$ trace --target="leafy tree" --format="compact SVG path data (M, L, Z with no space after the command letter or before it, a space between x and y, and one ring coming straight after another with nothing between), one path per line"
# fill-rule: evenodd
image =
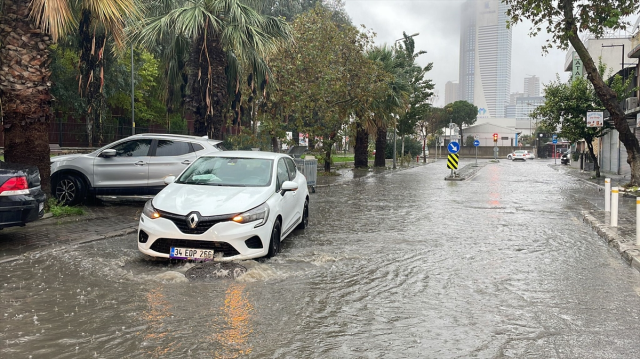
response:
M459 127L460 138L463 139L463 133L462 129L463 125L469 126L474 124L477 120L478 108L472 104L464 100L460 100L446 105L444 108L450 122L455 124Z
M402 60L405 65L404 71L409 83L411 90L411 94L407 100L408 109L399 117L397 129L402 139L401 153L404 153L405 140L405 136L414 134L417 122L426 114L431 105L428 101L433 94L434 85L430 79L425 79L426 73L433 68L433 62L424 67L417 66L416 59L421 55L426 53L426 51L421 51L415 52L415 44L413 38L403 33L405 40L399 49Z
M51 71L51 51L48 47L70 32L72 26L78 20L74 17L84 9L91 9L91 14L97 18L96 25L111 36L118 42L122 40L124 19L136 11L135 3L127 0L101 1L97 2L85 1L74 2L67 0L5 0L0 2L0 63L12 65L0 67L0 100L2 104L4 129L4 153L6 161L36 165L39 169L42 179L43 189L48 192L50 184L50 165L48 133L49 125L52 118ZM103 43L96 43L95 54L102 54Z
M567 49L571 44L582 61L589 81L593 84L595 93L604 107L609 113L612 121L627 152L627 160L631 168L631 176L630 185L640 185L640 144L628 124L623 110L620 105L622 100L616 93L603 79L587 49L580 39L582 34L589 33L599 37L608 31L623 30L630 24L624 19L640 11L640 2L633 0L593 0L589 1L577 0L503 0L510 8L507 13L510 18L510 25L515 24L526 19L533 23L529 35L536 36L544 27L552 36L543 48L543 52L555 46L561 49Z
M434 136L437 132L440 129L448 124L447 116L445 111L443 108L435 107L428 107L424 115L417 123L417 127L419 135L423 142L423 160L426 164L426 151L427 145L431 145L427 142L430 137L435 141Z
M208 1L178 2L168 8L161 8L164 13L160 16L146 19L141 30L135 32L136 39L151 49L160 42L172 48L176 43L161 41L167 38L180 38L188 40L189 52L188 60L186 64L188 77L187 92L185 104L194 116L194 132L198 135L207 135L212 138L221 138L225 112L229 98L229 84L227 70L236 73L230 76L238 87L241 79L245 78L242 74L242 68L250 68L266 80L270 74L264 59L276 51L281 46L292 39L289 26L283 19L261 14L241 0L212 0ZM257 85L262 85L262 81L256 81Z

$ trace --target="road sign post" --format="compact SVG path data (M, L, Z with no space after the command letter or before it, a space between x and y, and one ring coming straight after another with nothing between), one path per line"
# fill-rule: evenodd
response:
M477 168L477 164L478 146L480 145L480 141L476 137L473 143L473 144L475 148L475 164Z
M458 168L458 153L460 149L460 147L459 143L455 141L451 141L448 145L447 147L450 154L448 157L447 166L447 167L451 169L451 177L454 177L454 170ZM455 161L455 167L453 164Z
M553 153L554 161L554 165L558 164L557 163L557 153L556 146L558 141L557 139L557 135L554 134L552 138L552 141L554 145L554 155Z

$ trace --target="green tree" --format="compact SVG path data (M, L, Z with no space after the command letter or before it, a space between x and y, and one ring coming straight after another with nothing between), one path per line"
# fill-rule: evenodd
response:
M269 72L264 59L292 39L290 28L283 19L261 14L241 0L212 0L201 1L177 2L175 6L163 9L163 15L147 19L143 25L142 30L135 32L136 39L149 48L155 47L159 42L172 46L176 43L161 41L170 38L182 38L188 41L189 53L186 65L188 77L187 92L184 105L194 115L194 132L198 135L207 135L211 138L222 138L222 128L224 121L224 114L229 101L229 85L227 70L235 72L235 76L230 76L238 88L242 74L242 68L251 68L267 79Z
M575 0L503 0L510 8L507 13L510 18L509 24L514 25L526 19L533 23L529 35L536 36L544 27L551 37L543 48L543 52L555 46L561 49L566 49L571 45L581 59L589 81L593 84L595 93L604 107L609 113L612 121L627 152L627 161L631 168L631 185L640 185L640 144L628 124L623 110L620 104L623 99L618 97L616 93L603 79L597 67L587 49L580 39L582 34L590 33L598 37L608 31L625 30L630 24L624 19L639 12L640 8L640 2L633 0L593 0L589 1Z
M444 108L450 122L456 124L459 129L460 138L463 139L463 133L462 126L468 126L472 125L477 121L478 108L472 104L464 100L460 100L446 105Z
M86 9L91 9L92 15L98 20L94 23L120 43L123 38L124 19L134 15L136 8L135 3L129 0L110 0L97 2L60 0L3 0L0 4L0 63L12 65L0 67L0 103L2 103L4 130L4 155L6 161L36 165L39 169L42 179L43 189L48 192L50 185L50 164L48 130L52 118L51 71L51 51L49 47L70 32L73 24L77 22L76 15ZM103 45L99 42L93 50L100 50Z
M423 160L426 164L426 151L430 137L433 141L435 136L441 128L445 127L448 124L447 115L443 108L435 107L428 107L424 115L417 123L418 132L423 144Z

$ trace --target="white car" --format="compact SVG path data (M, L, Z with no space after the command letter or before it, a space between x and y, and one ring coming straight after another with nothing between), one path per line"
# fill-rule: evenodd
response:
M252 151L224 151L210 154L200 157L176 178L170 177L166 178L167 187L146 203L139 222L138 237L138 249L144 254L155 257L196 260L218 260L225 261L275 256L280 250L281 242L296 228L303 229L308 226L309 206L309 195L306 178L298 171L292 157L282 154Z

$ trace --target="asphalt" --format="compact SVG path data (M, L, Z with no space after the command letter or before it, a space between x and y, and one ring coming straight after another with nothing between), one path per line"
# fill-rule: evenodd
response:
M82 207L86 214L78 216L58 217L48 217L21 227L6 228L0 231L0 264L10 262L25 256L34 255L43 249L55 246L73 246L98 240L126 235L136 231L140 213L145 199L135 200L107 199ZM584 172L568 166L550 165L554 168L593 186L600 197L594 200L594 195L585 193L584 197L590 197L591 208L586 208L582 213L583 221L594 229L608 245L616 249L629 264L640 271L640 246L636 246L636 197L624 192L619 198L619 218L617 227L610 226L610 213L604 211L604 178L611 178L612 187L621 186L629 181L628 177L616 175L604 174L599 178L595 178L592 172ZM405 170L434 163L433 158L426 162L413 163L393 169L389 168L374 168L364 169L338 168L330 174L318 173L316 188L320 189L343 185L355 181L363 181L376 176L386 175ZM457 171L460 179L470 179L491 162L483 161L477 165L468 163Z

